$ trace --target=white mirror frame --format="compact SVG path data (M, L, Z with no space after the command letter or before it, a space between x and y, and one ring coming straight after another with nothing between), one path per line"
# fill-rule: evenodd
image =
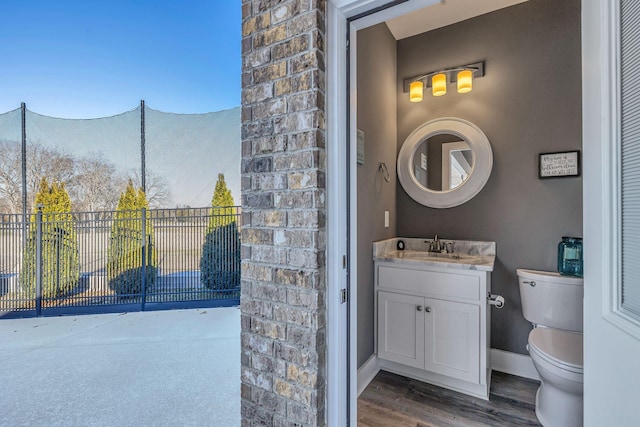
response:
M422 205L434 208L448 208L460 205L468 201L480 192L488 180L492 170L493 158L491 146L487 137L476 125L459 118L448 117L432 120L421 125L412 132L405 140L398 155L397 168L398 176L402 186L409 196ZM413 157L420 143L432 137L441 134L453 134L469 143L473 156L473 165L469 176L461 185L454 189L443 191L433 191L421 185L416 178L412 166Z

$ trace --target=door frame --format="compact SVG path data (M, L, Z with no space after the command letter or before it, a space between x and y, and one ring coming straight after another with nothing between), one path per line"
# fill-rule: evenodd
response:
M356 60L357 31L440 2L440 0L328 0L327 5L326 95L327 109L327 327L327 422L330 426L357 425L357 315L357 247L357 212L356 139L357 108L356 99ZM347 289L348 299L346 305L341 302L341 289ZM343 268L345 256L347 269Z
M640 329L637 323L628 321L617 307L620 278L620 151L621 125L620 72L620 15L619 2L614 0L582 0L582 101L583 123L583 174L584 262L585 268L584 289L584 426L610 425L635 425L640 417L637 399L639 388L636 380L640 374L640 366L637 362L637 356L640 352Z

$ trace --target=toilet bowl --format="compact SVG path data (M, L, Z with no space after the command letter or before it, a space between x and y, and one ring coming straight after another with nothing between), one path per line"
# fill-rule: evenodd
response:
M535 326L529 335L527 348L541 380L541 384L536 394L536 416L544 427L579 427L583 425L583 346L582 325L582 309L583 283L581 278L562 276L556 273L530 270L518 269L520 292L524 317Z
M583 338L581 334L554 329L539 327L533 329L530 334L528 348L534 365L541 379L541 385L536 394L536 416L544 427L581 427L583 423L583 377L582 346Z

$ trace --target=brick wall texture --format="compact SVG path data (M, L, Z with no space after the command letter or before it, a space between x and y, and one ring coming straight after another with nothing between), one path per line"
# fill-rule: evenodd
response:
M325 218L325 68L324 64L325 20L325 0L242 0L242 207L242 292L241 296L242 342L241 394L242 426L325 426L326 329Z

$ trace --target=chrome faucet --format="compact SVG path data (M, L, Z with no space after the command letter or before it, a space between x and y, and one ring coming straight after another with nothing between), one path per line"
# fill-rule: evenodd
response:
M437 234L436 234L433 240L433 242L431 242L429 249L430 252L441 252L442 250L442 246Z

